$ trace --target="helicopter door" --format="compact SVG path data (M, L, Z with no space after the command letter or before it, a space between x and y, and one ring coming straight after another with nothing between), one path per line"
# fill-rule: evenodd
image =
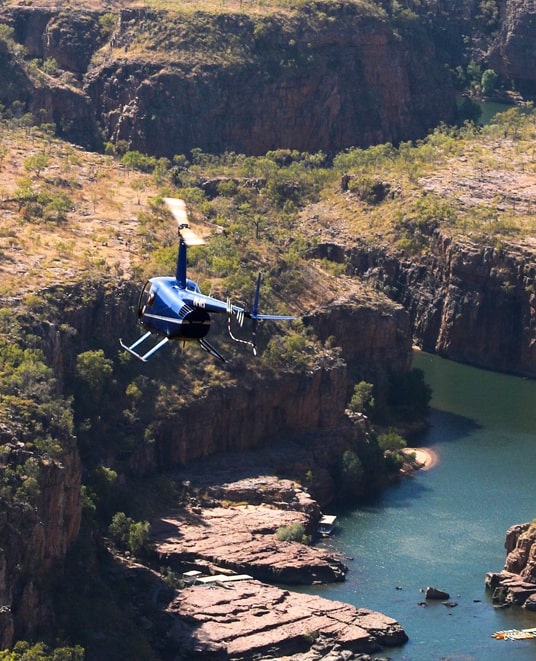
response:
M147 307L152 305L154 301L155 295L154 291L152 289L152 283L149 281L147 281L144 286L140 294L138 304L138 318L142 318L146 311Z

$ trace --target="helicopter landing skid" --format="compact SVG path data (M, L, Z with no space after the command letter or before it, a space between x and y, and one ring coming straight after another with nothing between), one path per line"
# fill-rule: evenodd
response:
M135 351L134 349L139 346L149 338L153 334L149 331L146 333L130 346L125 345L121 339L119 340L122 347L127 351L137 358L146 363L148 359L151 356L169 341L169 337L165 337L161 340L153 347L143 355Z
M213 356L224 362L228 362L218 351L213 345L203 338L198 340L198 341L202 349L206 351Z

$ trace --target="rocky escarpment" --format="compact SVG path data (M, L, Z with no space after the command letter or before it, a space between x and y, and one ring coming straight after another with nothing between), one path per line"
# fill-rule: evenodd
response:
M506 0L500 3L501 20L498 38L492 42L488 55L490 66L505 79L514 81L516 89L523 94L533 98L536 93L536 73L531 63L536 55L535 45L533 37L536 26L536 10L533 3L514 0Z
M61 443L61 455L53 458L33 458L31 452L24 449L24 443L12 440L9 428L3 424L0 433L0 471L2 475L0 529L0 650L9 647L15 639L46 635L55 622L53 598L54 587L61 576L65 555L77 538L81 519L80 483L81 479L80 463L74 437L53 440Z
M94 454L100 444L107 457L107 465L114 466L122 474L145 475L220 453L257 447L262 451L274 436L285 434L303 438L303 444L292 458L282 452L275 463L281 469L310 480L325 503L333 494L333 483L327 471L347 447L355 448L362 442L370 462L374 460L374 448L367 448L367 432L345 421L344 409L352 381L342 360L337 359L309 372L272 374L267 372L262 380L244 375L240 382L217 386L186 405L172 408L151 422L151 435L146 437L147 428L143 420L130 422L129 433L136 438L136 449L114 457L114 434L97 438L98 431L93 432L90 451ZM0 578L2 646L7 648L16 638L38 636L54 630L54 615L50 600L56 568L60 574L66 552L77 537L81 514L80 491L81 470L78 452L73 438L61 439L62 457L42 464L36 473L39 489L38 506L30 511L14 509L0 520L3 553L0 558ZM78 354L93 350L102 352L118 371L106 382L110 387L107 408L99 408L96 420L106 413L114 416L109 429L121 428L121 399L133 374L138 378L141 367L136 363L133 372L121 365L118 337L134 330L137 286L87 282L42 291L32 307L21 309L18 320L32 338L37 338L62 390L72 388ZM386 338L399 337L398 341L386 347L377 340L365 361L367 336L354 337L351 326L338 327L337 342L351 345L347 355L360 356L361 369L366 373L388 374L393 368L408 365L410 338L395 326L405 315L385 299L384 315L379 310L377 325L370 323L370 328L383 329L378 336ZM28 453L4 436L2 462L11 469L28 460ZM329 326L330 310L325 310L316 316L324 315ZM159 375L163 365L155 365L153 378ZM151 403L148 399L143 407L151 415ZM91 399L89 390L84 390L81 399ZM325 579L325 569L318 569L318 576ZM11 300L3 302L12 306L17 303ZM401 328L408 328L407 319Z
M246 13L180 14L125 7L117 13L79 10L59 11L55 8L13 7L0 9L0 19L14 29L15 40L26 48L28 59L54 63L55 70L37 75L22 64L20 53L2 46L3 71L8 73L0 98L8 108L17 99L36 115L44 108L62 136L95 150L107 142L125 141L129 148L169 158L196 148L209 152L233 151L255 155L282 148L333 153L352 146L419 138L441 121L450 122L455 118L454 88L447 69L465 68L471 59L478 61L483 69L490 67L529 97L535 93L535 77L530 56L535 13L531 4L510 0L496 5L467 0L456 7L433 0L404 11L398 6L382 12L352 3L308 3L296 12L253 16Z
M153 411L151 401L145 405L151 413L151 442L141 443L129 460L130 471L139 476L174 465L181 465L219 453L256 447L268 439L280 436L340 428L354 383L365 378L384 387L390 375L408 370L411 358L411 342L409 318L403 308L384 297L373 303L351 300L335 302L331 308L315 311L307 319L324 342L330 335L346 360L330 359L319 363L315 369L297 373L265 371L262 378L250 377L241 370L237 386L230 366L231 383L217 384L191 399L188 405L166 407L163 414ZM108 286L90 282L66 288L46 290L43 294L43 305L47 306L48 320L45 325L32 317L26 322L35 334L42 338L44 349L60 382L71 379L75 369L77 354L95 348L102 349L114 361L119 351L118 337L130 337L136 330L134 310L138 293L135 285ZM351 425L341 435L353 438L356 432ZM124 378L132 378L130 371Z
M506 533L505 546L507 555L503 571L496 573L491 572L486 575L486 584L493 592L493 599L495 603L502 605L518 605L532 611L536 611L536 526L532 523L513 525Z
M425 350L456 360L496 370L532 376L536 376L536 262L533 248L528 242L524 245L513 244L494 247L473 242L468 239L452 239L435 230L429 240L429 250L426 254L408 257L389 248L371 247L363 242L350 248L326 243L318 248L318 255L338 261L347 260L353 273L360 275L403 305L410 314L415 342Z
M41 102L63 135L93 149L100 140L97 124L103 129L104 140L125 140L131 149L169 157L198 148L210 152L234 151L257 154L280 148L335 151L350 146L417 138L439 122L452 120L455 107L453 89L426 30L415 22L409 31L404 24L394 24L385 16L352 4L312 4L295 13L254 17L244 14L177 14L125 8L116 17L114 30L102 30L101 14L83 11L57 12L51 10L19 7L4 10L1 18L14 27L16 40L25 46L30 57L57 63L56 77L41 76L39 84L27 75L24 82L29 91L24 100L32 108ZM2 100L12 102L14 90Z

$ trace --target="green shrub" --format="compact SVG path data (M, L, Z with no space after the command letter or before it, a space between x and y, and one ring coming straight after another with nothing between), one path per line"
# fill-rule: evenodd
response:
M118 546L124 550L128 550L135 555L139 555L143 551L147 550L148 546L150 524L146 521L142 522L135 522L132 518L128 517L122 512L117 512L113 517L111 522L108 528L108 532L111 538Z
M31 645L25 641L18 641L11 650L4 650L0 651L0 661L83 661L85 656L84 650L81 646L51 648L43 643L39 642Z
M278 529L275 534L277 541L291 541L303 543L307 543L311 540L309 538L305 533L305 529L302 523L297 522L288 526L283 526Z
M404 449L407 445L405 439L401 436L400 436L395 430L391 429L386 433L378 435L377 441L379 446L384 452L388 451L395 452L399 450Z
M347 407L354 413L362 413L369 416L371 411L374 407L374 397L373 395L374 385L365 381L361 381L354 386L354 393Z

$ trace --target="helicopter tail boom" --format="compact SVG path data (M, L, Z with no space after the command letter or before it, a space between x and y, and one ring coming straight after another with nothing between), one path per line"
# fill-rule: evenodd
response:
M256 345L256 334L258 321L270 320L279 321L286 320L290 321L296 318L290 315L259 314L259 309L260 289L262 277L260 272L257 278L253 306L251 312L244 311L242 308L234 308L228 299L227 305L228 315L228 332L230 336L234 341L251 346L255 356L257 354ZM245 340L235 337L232 332L230 321L233 312L235 313L241 326L245 316L252 320L251 330L252 340Z

